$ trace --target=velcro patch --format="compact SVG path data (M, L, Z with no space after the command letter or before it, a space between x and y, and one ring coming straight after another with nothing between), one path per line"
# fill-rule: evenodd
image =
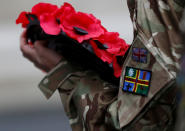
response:
M152 72L151 71L143 70L144 69L139 69L131 67L126 67L125 75L124 78L124 82L122 90L128 92L140 95L147 96L149 91L151 78L152 74Z
M146 49L142 48L134 48L136 47L132 48L132 60L138 62L143 63L147 63L147 57L148 51Z

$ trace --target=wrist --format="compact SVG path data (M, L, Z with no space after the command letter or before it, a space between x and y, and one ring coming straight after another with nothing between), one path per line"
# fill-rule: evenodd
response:
M65 58L61 56L56 56L58 57L54 57L53 60L52 58L50 62L48 62L48 71L46 72L49 72L53 69L60 63L64 61L66 61L66 59Z

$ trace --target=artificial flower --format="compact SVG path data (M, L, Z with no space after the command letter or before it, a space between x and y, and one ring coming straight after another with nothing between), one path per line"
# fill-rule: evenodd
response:
M96 42L97 41L91 40L90 39L90 43L93 49L93 50L97 57L98 57L103 61L109 63L109 64L112 63L113 59L113 55L112 55L105 50L103 49L98 48L98 46Z
M107 52L108 52L116 56L123 56L127 50L129 46L123 39L119 38L119 34L116 32L106 32L98 38L95 40L98 40L100 43L105 44L108 46Z
M99 23L101 26L101 28L105 31L103 32L107 32L107 29L102 25L101 25L101 21L98 19L92 14L86 14L90 16L88 17L90 17L95 20L96 20L96 23Z
M96 44L97 46L91 44L93 47L94 51L98 57L104 61L104 62L110 60L106 58L111 58L110 64L111 63L112 63L114 72L114 76L116 77L120 77L121 73L121 65L119 65L117 60L117 56L124 56L129 47L129 46L123 39L119 38L119 34L115 32L105 32L104 34L97 38L94 38L92 41L99 41L99 44ZM108 56L112 56L113 57L108 57ZM94 42L90 42L92 43Z
M61 27L64 32L70 37L76 40L80 43L81 43L85 40L92 39L90 38L98 37L104 33L105 32L101 25L100 21L88 14L80 12L76 12L78 13L72 13L69 15L64 18L66 19L61 19Z
M67 17L68 15L76 12L74 8L73 9L72 5L66 2L54 13L54 14L56 18L61 20L65 19L66 15Z
M31 13L37 16L37 17L39 20L41 15L42 16L44 14L50 14L55 13L58 9L59 8L55 5L48 3L40 3L36 4L36 5L32 7L32 9Z
M52 35L57 35L61 32L60 23L60 19L62 20L68 15L72 13L75 13L75 11L73 7L69 4L68 3L64 3L64 5L60 8L54 11L54 13L44 13L41 15L40 16L40 26L41 26L45 33Z
M23 12L22 11L16 20L16 24L22 24L22 28L23 26L25 28L29 23L29 19L28 21L27 15L28 13L24 11Z
M113 62L112 63L114 72L114 76L118 78L119 77L120 77L122 69L121 65L118 64L117 57L115 56L113 56Z
M61 31L61 29L59 23L57 21L56 17L53 15L49 14L45 14L41 16L40 17L40 25L43 30L46 34L54 35L58 35Z

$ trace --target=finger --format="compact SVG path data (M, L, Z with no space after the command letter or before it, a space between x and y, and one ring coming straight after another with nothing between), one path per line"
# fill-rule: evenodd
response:
M37 41L34 43L34 47L37 52L44 52L52 50L46 47L47 41Z
M28 45L25 45L22 49L23 56L30 60L30 61L35 62L36 60L36 56L37 58L36 53L36 51Z
M37 40L36 42L35 40L34 46L37 47L46 47L47 41L43 40Z
M24 30L20 37L20 49L22 52L24 57L28 58L29 60L34 61L34 56L35 58L36 53L35 49L29 45L26 37L26 30Z
M28 42L26 36L26 30L25 30L21 33L20 40L20 49L24 57L28 59L33 62L34 60L33 61L33 56L31 55L35 55L35 51L31 48L28 46Z
M20 38L20 50L22 51L25 45L27 45L26 31L27 30L24 30L21 35Z
M21 35L20 38L21 45L22 44L27 44L27 40L26 36L27 38L26 34L26 30L24 30Z

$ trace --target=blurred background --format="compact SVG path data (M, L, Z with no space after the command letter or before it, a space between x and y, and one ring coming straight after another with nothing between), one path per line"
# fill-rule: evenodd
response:
M32 6L41 1L39 0L0 0L0 131L64 131L70 131L70 129L67 118L64 112L58 93L56 92L52 98L47 101L43 95L37 87L39 81L43 78L45 74L41 71L35 68L30 62L23 58L21 53L19 49L19 36L23 30L20 25L16 25L15 21L21 11L25 10L30 11ZM129 16L126 0L65 0L72 4L77 10L89 13L93 13L97 18L101 19L103 25L110 31L119 32L121 37L125 39L128 43L132 43L132 25ZM63 4L64 0L42 0L42 2L49 2L53 4L57 4L59 6Z

